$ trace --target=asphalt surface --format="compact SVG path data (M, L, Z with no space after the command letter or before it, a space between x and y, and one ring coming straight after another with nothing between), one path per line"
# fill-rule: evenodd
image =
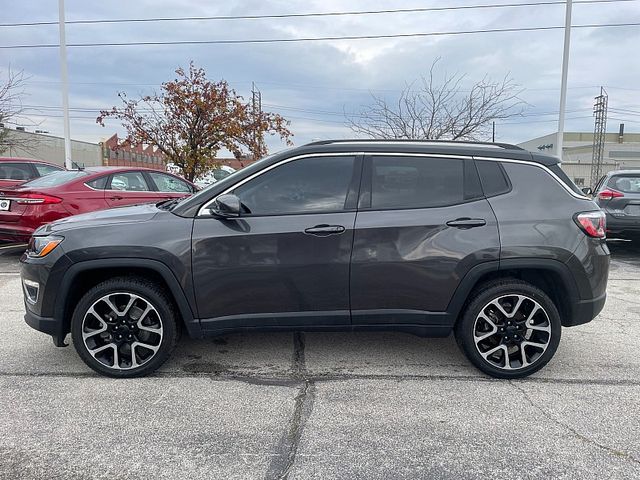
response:
M469 366L452 339L424 339L403 334L375 333L242 334L197 341L183 338L171 360L154 377L132 380L111 380L94 375L77 357L73 348L55 348L48 337L24 325L17 252L0 248L0 478L188 478L297 479L320 478L593 478L640 479L640 337L636 330L640 312L640 247L614 242L608 301L604 311L590 324L563 330L560 348L549 366L525 381L492 381Z

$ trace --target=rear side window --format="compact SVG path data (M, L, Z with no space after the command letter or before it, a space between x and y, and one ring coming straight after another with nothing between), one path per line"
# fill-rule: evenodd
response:
M402 209L439 207L458 204L481 196L480 187L476 172L471 161L458 159L438 158L411 156L371 156L371 209Z
M625 193L640 193L640 174L636 175L612 176L609 180L607 185L612 188Z
M0 165L0 179L12 180L19 181L25 181L34 178L34 175L29 164L23 163L2 162Z
M110 188L112 190L127 191L148 191L150 190L141 172L125 172L123 173L116 173L111 177Z
M107 182L108 176L103 176L90 181L85 184L92 188L98 190L104 190Z
M499 162L493 161L477 160L476 164L481 180L484 193L486 197L490 197L503 194L509 192L511 188L509 181L502 167Z

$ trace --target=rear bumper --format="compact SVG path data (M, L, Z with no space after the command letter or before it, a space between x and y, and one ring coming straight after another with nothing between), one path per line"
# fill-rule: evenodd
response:
M606 227L608 236L640 236L640 217L614 216L609 213L606 213Z
M34 229L30 227L26 227L18 225L13 226L9 222L4 224L0 224L0 241L3 241L15 243L28 243L32 234L34 231Z
M27 324L34 329L52 336L54 344L59 347L66 346L64 342L66 335L66 333L61 322L53 318L39 316L29 310L29 306L25 304L26 309L26 313L24 317Z
M602 310L606 301L606 293L602 294L602 295L592 299L584 300L580 300L573 305L573 315L569 318L563 318L562 325L566 327L579 325L587 323L594 319Z

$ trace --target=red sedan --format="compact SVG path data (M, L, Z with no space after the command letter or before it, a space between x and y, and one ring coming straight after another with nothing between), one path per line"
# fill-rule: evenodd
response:
M0 189L0 241L27 242L35 229L44 224L73 215L98 210L127 205L158 202L164 200L188 196L196 191L197 187L186 180L171 174L150 169L118 167L93 167L82 170L62 171L29 181L18 186Z
M31 159L7 157L0 157L0 188L12 187L30 180L37 178L56 172L64 170L63 167L42 161Z

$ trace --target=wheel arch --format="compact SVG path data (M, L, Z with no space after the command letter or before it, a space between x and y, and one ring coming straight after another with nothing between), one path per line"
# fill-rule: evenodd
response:
M525 281L539 288L547 294L557 307L561 316L563 326L571 325L574 314L574 306L580 299L577 286L568 267L564 263L552 259L530 258L521 258L487 262L476 266L469 271L462 280L450 302L447 309L456 323L470 298L472 298L474 291L487 282L492 280L513 278Z
M72 265L65 274L59 287L54 309L54 317L61 320L64 334L70 332L70 325L73 309L83 294L102 281L115 276L130 275L149 279L159 284L166 289L167 294L174 301L182 321L190 336L197 338L201 336L200 324L182 287L172 271L163 263L157 260L138 258L111 258L83 261Z

